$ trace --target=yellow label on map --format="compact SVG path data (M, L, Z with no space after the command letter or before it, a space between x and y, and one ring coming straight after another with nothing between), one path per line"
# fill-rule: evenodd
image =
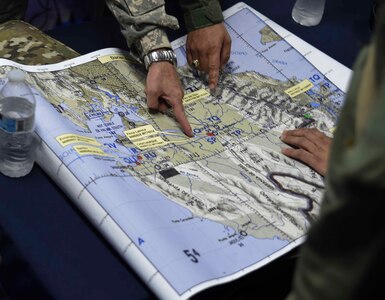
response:
M105 156L109 156L101 149L96 147L83 145L78 145L73 147L78 154L82 156L87 155L92 155Z
M98 58L99 61L103 64L113 61L122 60L128 60L130 59L126 56L120 54L116 54L114 55L106 55Z
M159 132L151 125L146 125L144 126L138 127L136 128L124 131L124 134L131 140L135 140L152 135L156 134Z
M139 141L133 142L136 147L142 150L148 149L151 148L155 148L163 146L167 144L166 140L165 142L161 137L154 137L152 138Z
M191 102L200 100L205 98L209 96L210 94L207 90L203 89L201 89L199 90L185 95L183 99L183 103L186 104Z
M79 135L73 134L64 134L57 137L56 138L56 139L60 144L63 147L75 143L84 143L99 146L100 144L96 139Z
M296 85L286 90L285 89L285 93L289 95L292 98L307 91L313 87L314 85L307 79L304 80Z

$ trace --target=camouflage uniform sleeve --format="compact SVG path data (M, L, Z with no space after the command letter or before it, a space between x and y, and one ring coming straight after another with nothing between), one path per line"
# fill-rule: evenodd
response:
M179 0L179 3L184 13L184 17L186 28L188 32L215 24L220 23L224 20L221 7L219 0Z
M128 45L135 55L141 60L149 51L161 48L171 48L171 46L166 33L166 28L174 29L175 30L179 28L178 20L174 17L166 14L164 4L164 0L106 0L107 5L117 19L121 26L122 33L126 39Z

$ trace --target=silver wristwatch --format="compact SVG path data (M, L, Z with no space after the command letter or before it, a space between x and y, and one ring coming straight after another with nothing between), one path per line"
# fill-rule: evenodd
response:
M172 63L176 66L177 66L177 59L175 53L172 49L164 49L160 50L155 50L150 52L146 55L145 55L143 60L146 70L148 70L151 64L155 62L164 61L168 61Z

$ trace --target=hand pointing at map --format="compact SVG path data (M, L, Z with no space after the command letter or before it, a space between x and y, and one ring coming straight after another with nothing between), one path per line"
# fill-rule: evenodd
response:
M183 90L175 67L177 66L176 55L173 51L167 35L166 29L175 30L179 28L179 20L166 12L164 0L143 0L139 1L129 0L106 0L107 5L120 23L122 32L135 59L143 63L148 72L146 82L146 89L148 108L155 110L164 111L171 105L176 117L186 135L192 136L192 131L184 112L182 100ZM203 1L193 0L178 0L179 5L182 9L186 28L189 35L188 45L189 49L189 63L193 59L200 70L209 74L209 82L210 88L215 88L218 82L220 68L228 61L230 54L231 39L223 23L224 18L219 0L207 0Z
M193 133L184 111L182 100L184 93L175 68L172 64L168 62L160 61L151 65L148 71L146 82L146 86L147 104L149 109L152 110L164 112L171 106L173 108L175 116L181 126L183 131L187 136L192 137Z
M205 72L209 75L209 85L210 89L214 89L218 83L220 70L225 66L230 57L231 43L231 39L223 23L219 23L212 26L207 27L195 30L188 33L186 45L187 51L187 57L189 64L198 70Z

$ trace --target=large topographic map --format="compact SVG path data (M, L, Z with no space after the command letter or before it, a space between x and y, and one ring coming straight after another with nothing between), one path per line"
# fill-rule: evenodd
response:
M345 94L325 74L318 70L254 11L242 3L226 12L226 25L233 41L231 58L222 75L217 92L210 93L205 81L186 65L183 39L174 44L180 65L179 71L186 93L184 100L185 110L195 135L188 139L181 131L171 111L164 114L149 114L144 91L145 74L142 67L127 59L127 54L117 49L106 49L56 65L33 67L20 66L2 60L1 72L3 79L8 71L16 66L27 71L29 83L34 87L38 101L36 131L41 139L38 162L58 183L158 296L165 299L186 298L207 287L234 279L260 267L301 243L311 222L316 218L324 187L323 178L306 166L281 154L280 135L283 129L310 126L332 133Z

